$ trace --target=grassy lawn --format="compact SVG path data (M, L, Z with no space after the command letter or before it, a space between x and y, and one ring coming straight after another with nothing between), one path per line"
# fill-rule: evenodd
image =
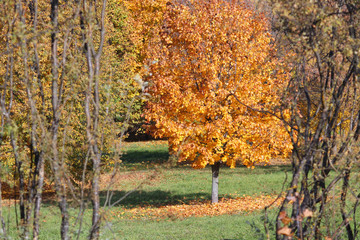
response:
M125 172L120 174L115 192L119 197L127 191L131 190L143 182L146 182L146 177L154 176L154 179L150 181L123 201L122 205L131 207L143 204L176 204L198 199L211 199L211 168L207 167L203 169L193 169L188 166L183 166L168 168L166 162L168 159L167 143L161 140L159 143L153 142L139 143L127 143L124 156L122 158ZM219 196L224 197L228 196L235 197L245 195L252 195L256 196L266 194L278 194L285 179L285 173L291 170L289 165L275 165L273 166L259 166L254 169L249 169L242 166L232 169L224 166L220 170ZM163 168L161 163L165 163Z
M124 142L123 145L124 145L123 150L124 154L121 158L123 162L122 166L123 170L142 170L155 167L154 166L160 165L168 161L169 157L167 141L149 141L147 142Z
M114 234L109 233L112 231L104 229L104 237L109 237L113 236L116 239L170 239L198 240L201 239L207 240L212 239L244 239L249 240L262 238L258 231L263 229L262 212L255 212L250 215L249 214L233 215L225 215L213 217L194 217L181 220L166 220L162 221L140 220L122 220L117 222L112 230ZM273 220L275 218L275 212L271 210L270 214Z
M112 189L113 193L112 202L116 201L129 191L137 188L134 192L110 210L107 215L108 223L103 226L101 239L259 239L263 237L256 232L263 229L263 211L245 212L228 215L192 217L178 219L173 217L158 219L152 219L147 217L134 219L125 217L119 217L118 213L132 208L145 207L163 207L168 205L187 204L195 201L200 202L211 199L211 169L207 168L199 170L195 170L188 166L169 167L166 162L169 157L166 142L148 142L146 143L126 143L126 150L122 158L123 162L122 170L119 174ZM235 169L224 167L220 169L219 197L224 198L234 198L246 195L250 196L271 195L279 193L284 181L286 173L291 169L286 165L277 165L275 166L259 166L252 170L244 167L239 167ZM59 239L59 232L60 224L58 207L53 204L44 204L42 209L41 230L40 239ZM91 221L91 210L84 213L84 227L85 231L81 232L80 239L86 239ZM72 208L71 213L71 222L75 223L78 212L77 208ZM8 231L15 240L17 232L13 226ZM102 191L101 198L104 204L106 196L106 191ZM277 211L270 210L270 216L273 220ZM14 222L13 210L11 211L10 222Z
M202 217L192 217L184 219L165 219L160 221L144 219L137 220L115 219L103 226L100 239L129 239L133 240L148 239L182 239L186 240L211 239L244 239L242 240L262 239L263 229L263 212L257 211L250 214L246 213L233 215L224 215L212 217L208 216ZM59 212L57 206L43 207L42 212L40 239L49 240L60 239L59 232L60 226L59 217ZM81 231L80 239L87 239L88 230L90 226L91 216L90 212L87 212L84 217L84 221L83 226L85 230ZM8 231L10 239L18 239L18 232L13 226ZM276 212L272 209L269 213L270 220L274 220ZM77 212L72 208L72 222L75 221L74 217ZM76 232L70 227L73 239L76 239Z
M125 207L135 207L139 205L146 205L150 204L161 205L185 203L193 200L206 199L211 199L211 169L207 168L199 170L187 167L185 168L143 170L141 174L136 173L137 178L134 180L129 172L119 176L127 176L113 189L116 196L113 199L117 199L125 194L127 191L132 189L142 182L145 182L145 184L119 204ZM245 195L255 196L276 194L280 191L285 178L285 171L289 171L287 166L269 166L267 167L259 167L252 170L243 167L232 169L226 168L220 169L219 192L219 197L237 197ZM154 174L154 178L147 183L146 179L138 176L150 176Z

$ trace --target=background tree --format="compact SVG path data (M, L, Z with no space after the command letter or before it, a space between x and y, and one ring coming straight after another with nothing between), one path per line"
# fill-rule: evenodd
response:
M281 121L266 111L274 109L280 100L278 96L286 82L286 75L281 67L281 61L275 57L276 50L272 44L273 39L270 34L267 19L261 14L256 14L244 3L227 2L219 0L180 3L176 1L167 4L159 34L153 36L146 48L146 65L150 67L146 79L150 84L148 92L152 95L145 112L147 120L154 123L153 134L158 137L167 137L172 151L179 152L179 161L191 161L194 168L203 168L208 164L212 166L213 183L212 202L218 202L218 176L220 164L224 163L231 167L235 167L237 161L251 168L258 162L268 163L272 157L287 156L290 149L290 142Z
M117 141L125 130L131 105L141 92L141 88L132 81L133 71L125 69L124 57L130 60L131 50L125 49L123 55L118 55L111 39L122 39L119 32L115 32L111 16L106 14L106 1L84 1L66 2L54 0L50 2L33 0L35 1L5 1L1 3L0 26L3 33L0 37L0 62L4 67L0 69L1 153L1 179L5 173L4 169L10 169L7 174L12 175L17 182L14 187L14 191L19 193L20 203L20 237L26 239L31 237L38 239L40 230L39 219L42 192L44 183L54 183L60 209L61 227L61 239L69 239L73 233L76 238L82 231L84 213L87 209L87 203L91 198L93 205L93 223L88 230L91 239L99 238L99 228L101 219L98 182L100 173L105 167L118 165L119 148ZM69 199L80 206L75 225L70 226ZM6 238L5 231L0 210L0 217L2 233ZM133 69L133 63L128 61L128 69ZM90 191L84 188L92 183ZM113 34L106 35L104 29ZM127 33L121 32L126 39ZM106 162L111 158L112 162Z
M293 69L287 93L285 98L288 102L291 116L286 122L290 126L289 131L293 145L292 164L293 176L277 219L277 239L290 239L293 234L300 239L358 239L358 224L357 208L359 201L358 173L353 170L358 168L360 123L360 108L358 91L359 85L359 14L360 6L358 1L294 1L273 1L276 28L281 34L281 40L287 50L293 53L292 57L288 59Z

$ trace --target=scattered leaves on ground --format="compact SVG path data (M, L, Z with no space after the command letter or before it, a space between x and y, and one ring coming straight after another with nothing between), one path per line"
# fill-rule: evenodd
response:
M119 211L112 210L108 216L112 216L109 218L134 219L157 219L157 220L170 218L171 219L181 219L189 217L214 216L229 214L236 214L242 212L253 212L251 211L262 209L271 204L275 201L277 196L271 195L273 196L257 196L259 197L246 196L234 198L223 198L216 204L211 204L210 200L202 201L193 201L188 204L170 205L158 207L139 207L128 209L122 209ZM281 202L282 198L276 201L272 206L278 206Z

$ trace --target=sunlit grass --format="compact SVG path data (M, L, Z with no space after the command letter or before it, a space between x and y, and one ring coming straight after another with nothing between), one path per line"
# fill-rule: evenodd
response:
M170 215L164 219L148 219L145 215L143 219L120 218L117 214L130 208L146 206L159 207L170 205L187 204L193 201L203 202L210 199L211 187L211 171L209 167L199 170L193 169L188 166L174 166L166 163L169 158L167 144L164 140L148 142L126 143L124 151L122 168L112 188L113 193L112 202L116 201L129 191L136 189L134 192L107 212L102 231L101 239L258 239L261 233L263 224L261 217L263 216L262 211L248 212L243 212L239 214L214 216L192 217L179 219ZM242 167L231 169L223 166L220 170L220 179L219 192L220 198L236 198L244 195L249 196L272 195L279 193L283 185L286 176L286 172L290 171L290 167L286 165L277 165L275 166L259 166L254 169ZM51 202L43 204L40 221L41 225L40 239L60 239L60 215L57 205ZM83 229L80 233L80 239L87 239L91 221L91 212L90 204L84 215ZM79 224L74 226L79 208L75 205L71 205L71 232L75 240ZM15 220L14 211L11 210L9 233L12 239L17 239L18 231L15 227ZM104 190L101 194L101 202L105 203L106 193ZM107 182L106 174L103 174L104 183L105 187ZM275 215L275 210L271 210L271 214Z

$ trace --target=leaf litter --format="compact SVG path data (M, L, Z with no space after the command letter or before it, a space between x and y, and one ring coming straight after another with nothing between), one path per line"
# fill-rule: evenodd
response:
M270 205L273 207L279 206L283 199L283 198L277 199L277 195L263 195L259 196L245 196L233 198L223 198L217 203L212 205L210 200L196 200L192 201L187 204L169 205L157 207L149 206L126 209L114 210L111 211L111 218L130 219L151 219L155 220L168 219L182 219L190 217L215 216L230 214L236 214L244 212L250 213L251 212L262 209Z

